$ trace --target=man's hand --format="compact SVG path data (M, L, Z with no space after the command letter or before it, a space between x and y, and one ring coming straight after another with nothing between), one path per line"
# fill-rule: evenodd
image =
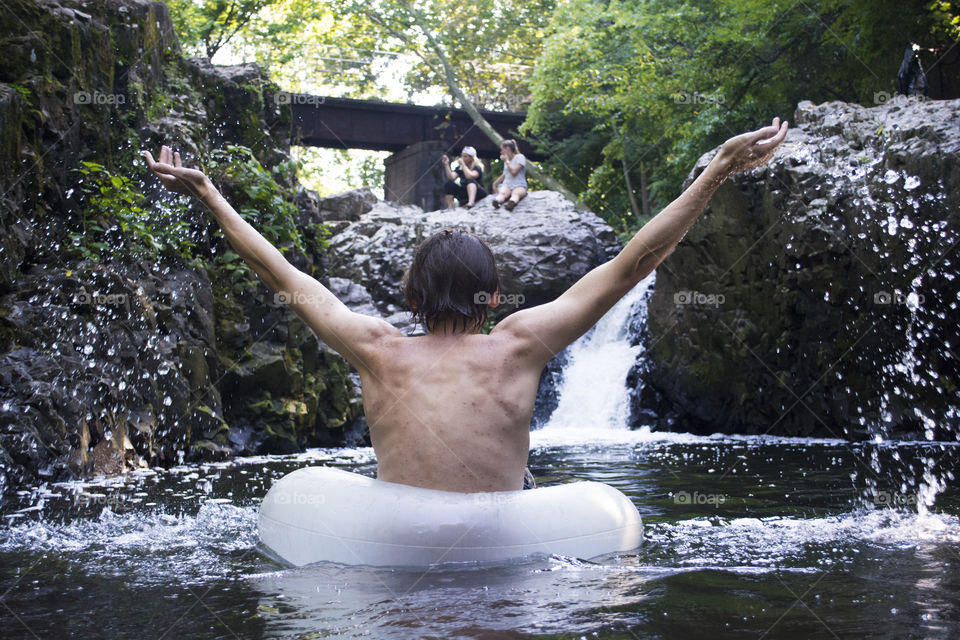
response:
M203 201L216 190L208 179L201 171L183 167L179 152L174 152L165 144L161 149L159 155L159 162L155 161L150 151L144 151L144 156L150 169L167 189L179 193L193 196Z
M774 151L787 135L788 124L785 120L781 125L779 117L775 117L771 125L755 131L744 133L729 139L721 147L714 160L718 163L724 174L728 175L752 169L768 162L772 156Z

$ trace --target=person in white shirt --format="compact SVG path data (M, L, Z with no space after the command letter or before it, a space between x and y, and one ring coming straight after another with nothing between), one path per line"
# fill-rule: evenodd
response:
M525 156L519 153L515 140L504 140L501 146L501 159L504 163L504 173L494 181L493 187L498 193L493 203L495 209L502 205L511 212L519 202L527 193L527 182L525 177L526 161Z

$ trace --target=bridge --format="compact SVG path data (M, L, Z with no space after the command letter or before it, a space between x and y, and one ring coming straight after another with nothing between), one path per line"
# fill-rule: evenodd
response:
M416 204L427 211L442 207L442 186L444 179L439 158L444 154L454 157L458 156L463 146L475 146L480 157L487 160L499 157L499 150L474 123L464 110L291 93L280 94L280 101L290 105L292 113L291 143L304 146L346 149L350 148L389 151L393 154L385 160L385 196L387 200L407 204ZM480 111L484 117L499 134L506 138L514 138L525 117L524 113ZM543 159L526 141L518 138L519 151L533 160ZM488 187L494 177L487 172L484 177Z

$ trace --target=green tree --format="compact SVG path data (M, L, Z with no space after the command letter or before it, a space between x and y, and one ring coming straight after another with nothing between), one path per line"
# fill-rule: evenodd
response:
M252 20L266 8L273 4L277 0L202 0L198 2L194 0L168 0L172 18L181 43L188 52L211 57L237 35L249 26Z
M456 38L450 42L444 41L436 23L439 16L445 15L440 11L446 0L437 0L432 4L426 2L417 7L403 0L381 0L377 3L359 2L355 1L343 4L346 12L366 17L387 36L404 45L407 51L412 51L435 77L442 77L451 95L469 115L476 126L492 141L498 144L504 140L483 117L474 101L468 95L449 50L461 40ZM526 164L528 175L547 187L560 192L568 198L574 199L574 194L531 161ZM493 7L498 0L486 0L488 4L483 6ZM462 15L451 18L455 21L463 21ZM481 42L488 45L496 41L486 39ZM484 4L479 1L472 3L478 7Z
M947 2L875 0L812 0L802 3L762 0L572 0L554 10L542 52L531 80L532 101L524 129L535 137L546 140L553 170L559 166L588 205L622 226L636 226L626 184L649 181L650 196L658 207L675 197L684 176L701 153L744 129L756 127L776 114L789 118L799 100L843 100L874 104L876 93L891 92L905 46L913 41L925 47L945 49L958 38L957 11Z
M557 4L555 0L478 0L467 3L448 0L432 0L414 3L403 0L352 1L337 3L339 14L345 18L361 16L367 19L369 28L382 44L382 48L407 57L411 65L402 79L409 94L448 88L449 82L441 57L448 63L464 96L479 108L520 110L529 102L528 78L538 55L549 16Z

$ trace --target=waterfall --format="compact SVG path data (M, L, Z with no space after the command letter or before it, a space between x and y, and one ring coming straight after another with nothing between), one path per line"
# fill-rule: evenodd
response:
M641 353L642 345L631 346L631 326L636 327L638 317L645 322L648 293L654 283L654 273L639 283L605 314L593 328L569 347L567 364L563 371L563 378L558 388L558 405L544 426L543 430L572 429L627 429L630 412L630 391L626 384L627 375Z

